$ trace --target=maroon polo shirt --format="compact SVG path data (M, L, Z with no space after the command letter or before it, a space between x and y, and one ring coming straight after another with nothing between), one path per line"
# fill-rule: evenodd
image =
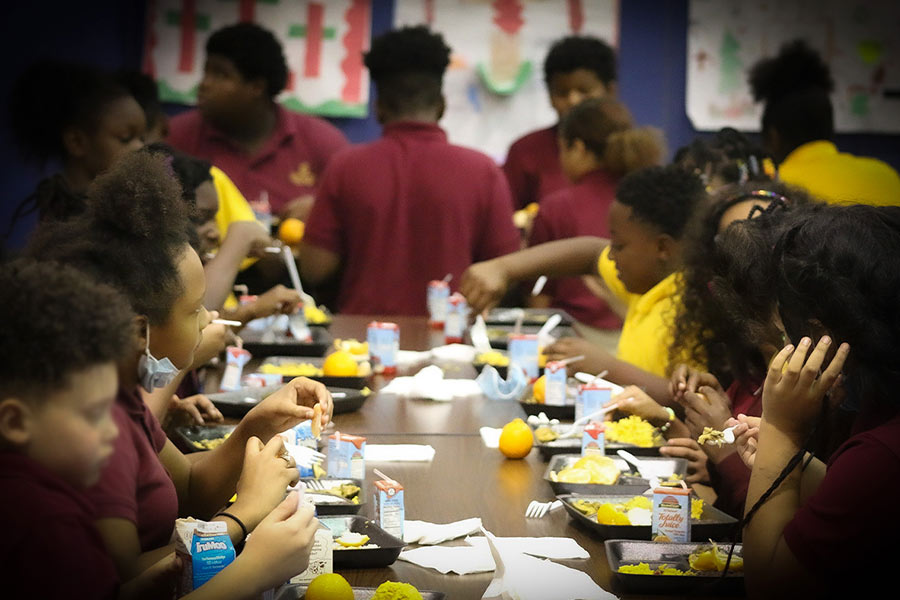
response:
M900 415L893 408L894 416L868 421L877 425L850 437L830 458L823 481L784 529L784 538L791 551L805 569L830 589L841 590L857 586L862 582L888 579L892 566L874 567L882 560L888 560L896 554L896 545L900 530L897 519L897 502L900 497ZM896 402L892 397L887 402Z
M712 486L716 492L717 496L714 506L737 518L743 517L744 508L751 472L740 457L737 452L732 452L718 464L708 463L708 469ZM762 383L756 381L745 384L735 380L726 391L732 405L732 416L736 417L739 414L755 417L762 416Z
M271 136L259 151L252 155L243 152L223 134L203 119L198 110L192 110L173 117L170 122L170 131L167 140L174 147L191 155L208 160L227 174L249 202L257 201L263 191L267 192L273 214L278 214L291 201L299 197L315 193L319 179L332 155L348 145L346 138L336 127L321 119L302 114L276 106L276 126Z
M608 210L614 199L618 178L599 169L585 175L576 183L550 194L541 201L539 211L535 219L529 240L531 246L551 241L581 236L609 237ZM552 296L552 307L565 310L577 321L596 328L605 329L619 329L622 325L621 319L609 308L606 302L588 289L580 277L550 279L545 286L543 293Z
M0 564L5 575L0 586L0 597L11 598L113 599L117 596L118 580L115 568L95 527L92 507L81 490L75 488L37 462L24 455L5 451L0 453L0 512L4 517L3 533L0 537Z
M514 227L508 186L499 168L485 154L449 144L445 132L435 124L419 122L397 122L385 126L382 138L371 143L347 149L334 157L326 172L306 228L305 243L339 254L342 268L337 306L341 313L389 315L426 315L426 288L429 281L451 273L456 283L469 265L519 249L519 235Z
M559 160L558 133L556 124L549 128L532 132L515 141L510 147L503 169L509 183L515 209L520 209L533 202L542 202L545 197L554 192L569 186L569 182L562 170Z
M95 508L97 518L123 518L132 522L137 526L142 552L165 546L169 543L178 513L178 500L174 484L158 455L165 445L167 438L158 421L143 401L137 389L128 390L120 388L113 409L113 417L119 430L111 460L102 471L100 481L88 490L88 495Z

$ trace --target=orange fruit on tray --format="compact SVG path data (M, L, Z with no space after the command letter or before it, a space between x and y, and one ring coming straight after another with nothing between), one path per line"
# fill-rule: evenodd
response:
M546 376L542 375L537 379L533 385L533 396L535 401L542 404L545 403L545 394Z
M305 226L304 222L296 218L287 218L282 221L278 229L278 235L282 242L289 245L294 245L299 243L303 238L305 231Z
M336 573L326 573L318 576L310 582L304 597L308 600L353 600L355 596L351 586L344 577Z
M508 458L520 459L528 455L533 446L534 440L531 428L521 419L517 418L503 427L499 441L499 448L502 454Z
M325 376L348 377L356 376L358 372L358 364L351 353L343 350L338 350L327 356L323 364L323 372Z

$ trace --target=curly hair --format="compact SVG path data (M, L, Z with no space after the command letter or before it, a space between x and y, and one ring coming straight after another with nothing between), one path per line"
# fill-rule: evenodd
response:
M776 200L781 210L774 210L764 218L756 219L759 226L767 225L795 207L811 201L806 193L781 183L768 181L728 186L719 190L692 220L685 236L684 267L678 281L681 300L675 321L674 340L670 350L670 359L673 365L685 356L704 357L709 371L726 387L733 380L760 380L765 376L766 359L759 348L765 344L777 345L781 338L771 323L774 306L774 292L769 271L763 266L771 247L768 240L758 236L748 236L746 230L733 224L720 236L722 216L733 206L754 198L766 206Z
M578 69L585 69L595 73L597 77L605 86L617 80L617 68L615 52L607 43L595 37L589 36L568 36L556 41L551 47L545 59L544 66L544 74L545 82L549 85L553 76L557 74L570 73Z
M29 255L42 260L52 260L73 265L91 274L96 280L111 284L126 296L137 314L147 316L152 324L166 323L174 304L183 292L178 264L188 242L187 231L189 225L180 187L162 159L143 152L136 152L122 158L106 173L95 179L88 191L88 211L83 215L68 222L44 224L38 228L27 250Z
M370 51L365 54L364 61L377 88L379 102L396 114L405 114L437 106L441 102L442 79L450 60L451 51L440 34L432 32L426 26L413 26L390 31L374 39Z
M172 172L180 184L182 191L182 196L189 210L189 216L193 217L196 199L196 190L202 183L214 181L210 172L212 164L207 161L181 152L162 142L157 142L146 146L141 150L161 157L171 168Z
M817 52L808 46L804 40L795 40L784 45L777 56L760 60L750 69L749 82L755 100L765 102L762 120L763 131L773 129L778 131L787 146L793 148L814 140L831 139L834 134L834 124L833 107L829 96L835 86L828 66Z
M0 363L0 398L14 395L30 402L40 402L50 393L65 386L70 376L94 366L117 361L134 343L133 314L126 299L112 287L98 283L74 268L54 263L20 259L0 266L0 314L4 314L4 323L0 331L0 348L8 349Z
M733 128L728 127L720 130L709 139L696 138L688 145L678 149L674 156L673 162L684 168L698 173L707 185L714 178L720 179L727 184L739 184L751 181L769 181L773 178L765 170L767 155L746 136Z
M281 44L270 31L254 23L243 22L224 27L214 32L208 39L206 45L206 53L221 56L231 61L244 79L250 81L261 78L265 80L267 92L270 98L277 96L286 86L288 73L287 65Z
M653 128L635 128L631 114L623 103L613 98L588 98L579 103L561 118L559 125L559 134L569 146L576 139L580 139L589 151L603 161L605 170L615 174L622 175L650 166L659 165L666 151L661 132Z
M631 173L622 179L616 191L616 201L630 207L634 218L653 227L677 240L681 239L692 215L705 197L704 187L699 177L674 165L650 167Z

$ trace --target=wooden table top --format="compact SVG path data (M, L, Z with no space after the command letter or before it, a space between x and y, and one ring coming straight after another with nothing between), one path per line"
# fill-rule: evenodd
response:
M623 598L652 598L625 594L617 585L608 564L603 541L572 521L564 509L557 509L541 519L526 519L523 512L532 500L554 500L552 489L543 479L546 464L536 450L523 460L507 460L497 450L485 447L479 434L480 426L501 427L515 417L524 417L524 412L517 402L495 402L482 397L459 399L449 402L402 398L375 393L358 412L334 416L335 427L342 432L366 436L368 443L396 443L429 444L436 449L434 461L427 463L397 462L376 465L404 485L406 519L445 523L480 516L486 529L500 537L531 536L573 537L590 555L589 559L558 562L586 572L603 588ZM375 587L386 580L406 581L420 589L441 591L454 600L481 599L494 574L446 575L399 560L388 568L339 570L353 586ZM444 343L443 334L429 328L425 318L389 318L400 326L400 347L405 350L425 350ZM344 316L335 316L331 331L333 337L365 340L366 326L374 317ZM360 514L372 517L373 464L366 466L365 505ZM446 377L474 377L475 371L468 365ZM386 381L378 376L371 386L376 390L382 388Z

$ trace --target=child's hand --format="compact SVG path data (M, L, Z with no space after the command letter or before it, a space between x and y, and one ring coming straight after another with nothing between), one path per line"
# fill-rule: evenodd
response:
M232 507L233 512L241 516L248 528L253 529L284 497L287 487L299 480L299 472L293 459L286 454L282 438L275 436L264 446L257 437L250 437L247 442L243 466L237 486L237 499Z
M704 483L709 481L709 475L707 467L707 455L695 440L690 438L675 438L667 440L667 445L660 448L660 455L679 458L685 458L688 462L687 475L685 479L686 483L690 484L699 483Z
M635 386L628 386L619 394L610 401L607 405L618 403L617 411L630 415L635 415L647 421L656 426L661 426L669 421L669 413L665 409L642 390Z
M495 307L505 293L509 285L509 279L505 271L495 259L470 265L462 275L460 283L460 292L466 299L474 315Z
M584 359L568 365L567 369L570 374L580 371L597 374L608 368L614 357L606 351L583 338L575 337L564 337L543 349L548 361L561 360L571 357L583 355Z
M205 395L200 394L180 399L176 394L172 396L166 415L166 423L164 430L174 426L191 425L203 425L207 423L221 423L224 419L223 415Z
M685 391L680 403L685 409L685 422L692 436L696 438L701 435L705 427L709 427L718 430L724 429L724 424L732 415L730 398L719 389L703 385L695 392Z
M263 225L256 221L238 221L230 224L225 238L222 243L222 246L234 244L239 245L243 250L242 255L247 256L261 257L265 254L264 249L269 246L273 245L273 241Z
M252 318L262 318L279 314L293 314L299 310L299 304L302 300L299 293L295 290L287 288L283 285L279 284L258 296L257 300L251 304Z
M306 570L315 533L319 525L318 520L314 518L313 509L305 504L298 508L298 493L292 492L264 518L249 537L243 551L237 560L248 564L246 572L264 577L266 581L260 582L260 589L267 589L281 583Z
M796 349L791 344L782 349L771 362L763 388L763 414L766 421L798 442L804 438L821 408L823 397L837 380L850 350L848 343L841 344L825 370L820 374L832 342L829 336L823 336L807 358L812 343L810 338L804 336Z
M734 426L735 443L734 444L735 448L742 460L748 468L752 469L754 465L756 452L758 445L758 436L761 419L757 417L748 417L740 413L737 418L732 418L726 421L725 426L730 427Z
M254 431L267 438L293 427L302 421L313 418L314 413L313 406L321 404L323 427L331 420L333 409L333 401L329 392L323 384L304 377L299 377L290 381L280 389L263 400L246 414L243 420Z
M716 377L709 373L698 370L685 364L679 364L673 372L669 384L669 390L674 400L680 402L683 398L685 392L696 392L700 386L708 386L720 391L724 396L724 391Z

